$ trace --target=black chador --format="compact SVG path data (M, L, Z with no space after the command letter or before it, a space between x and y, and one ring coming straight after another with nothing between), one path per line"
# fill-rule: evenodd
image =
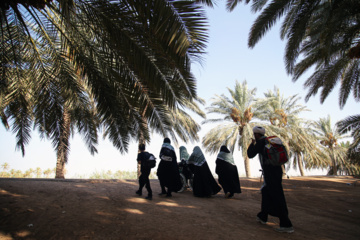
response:
M222 187L226 198L230 198L234 196L234 193L241 193L241 190L239 176L237 167L234 162L233 156L232 155L226 146L222 146L216 160L216 167L215 171L218 176L218 179L219 183Z
M218 193L222 188L218 185L211 172L204 156L200 148L196 146L193 151L188 160L188 164L194 175L193 182L193 192L194 196L199 197L209 197Z
M161 161L160 162L157 170L157 174L161 187L161 191L160 195L165 194L169 197L172 196L171 192L175 192L179 191L182 185L181 183L179 169L177 164L177 160L176 155L174 149L170 144L170 139L165 137L160 153L160 157Z

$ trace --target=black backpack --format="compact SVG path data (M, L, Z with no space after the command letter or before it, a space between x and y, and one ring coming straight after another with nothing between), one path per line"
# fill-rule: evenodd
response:
M148 153L148 158L145 163L146 163L146 166L150 168L154 168L156 165L156 159L154 155L150 153Z

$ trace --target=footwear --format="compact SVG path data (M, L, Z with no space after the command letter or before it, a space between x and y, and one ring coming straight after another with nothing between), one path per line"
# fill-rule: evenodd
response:
M167 197L172 197L172 194L171 193L167 193L166 196Z
M145 199L150 200L152 200L152 196L149 196L145 197Z
M274 229L275 231L283 233L292 233L294 232L294 228L292 227L281 227Z
M232 193L228 192L225 194L225 198L229 198L229 197L231 194Z
M157 194L161 196L161 195L168 194L165 192L160 192L162 193Z
M263 225L268 224L266 223L268 222L264 221L258 217L255 219L262 224L265 224Z
M139 189L137 192L136 190L136 194L140 196L142 196L142 193Z

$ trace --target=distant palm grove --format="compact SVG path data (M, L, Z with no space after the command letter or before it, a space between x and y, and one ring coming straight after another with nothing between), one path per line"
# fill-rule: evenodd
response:
M0 172L0 178L54 178L56 172L56 168L50 169L51 168L43 170L39 167L29 169L25 171L10 169L9 163L5 163L1 165ZM84 175L77 175L71 177L76 178L103 179L137 179L138 176L136 171L120 171L120 170L113 172L110 170L106 171L99 171L101 172L96 171L89 175L90 176ZM149 177L151 179L157 179L157 176L152 172ZM66 174L66 168L65 171Z
M196 92L197 83L192 72L191 63L204 61L203 54L209 40L205 6L216 7L211 0L180 1L176 0L116 0L112 1L94 0L85 1L75 0L3 0L0 4L1 23L0 116L4 127L16 135L16 147L24 154L33 129L37 130L42 138L50 140L58 155L54 178L64 178L70 147L70 137L74 134L81 134L91 154L96 154L99 134L109 139L121 153L127 153L130 142L149 143L152 131L162 136L170 136L174 142L201 141L204 149L208 152L214 153L225 143L231 151L242 150L247 178L251 176L246 150L251 141L253 125L261 125L267 129L267 135L277 135L284 141L292 159L285 167L296 167L304 176L304 169L322 168L328 170L328 174L335 174L360 175L360 114L350 116L332 125L330 115L315 121L300 119L300 114L309 109L297 103L299 96L284 96L277 87L265 93L263 98L255 98L256 89L249 89L246 81L227 88L229 95L221 94L213 97L209 105ZM296 81L308 70L314 71L304 84L307 90L306 100L319 93L322 103L339 83L339 106L343 107L350 96L360 102L360 0L306 0L300 1L280 0L226 0L228 11L241 7L240 3L251 4L252 10L259 13L250 31L248 46L252 49L278 20L282 20L280 37L287 42L284 59L286 72ZM201 124L220 123L200 139L198 135ZM205 120L200 124L194 120L193 113ZM352 141L341 142L344 137Z

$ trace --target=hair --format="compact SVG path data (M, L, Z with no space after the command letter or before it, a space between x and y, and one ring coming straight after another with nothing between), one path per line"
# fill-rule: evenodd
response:
M171 142L169 138L165 138L164 141L164 143L169 143L170 145Z
M139 144L139 150L143 151L144 149L145 151L145 144Z

